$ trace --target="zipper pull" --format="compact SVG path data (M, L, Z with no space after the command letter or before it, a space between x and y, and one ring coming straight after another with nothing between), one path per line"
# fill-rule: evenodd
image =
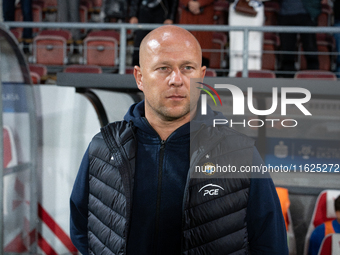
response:
M161 140L161 144L160 149L163 149L165 146L166 141L165 140Z

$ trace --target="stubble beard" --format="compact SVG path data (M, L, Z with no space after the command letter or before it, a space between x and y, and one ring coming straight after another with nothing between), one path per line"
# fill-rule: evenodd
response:
M173 113L171 107L163 106L162 106L158 108L154 107L149 103L148 104L155 113L164 121L174 121L179 119L187 115L188 114L190 114L190 103L186 103L182 108L181 110L177 110L174 112Z

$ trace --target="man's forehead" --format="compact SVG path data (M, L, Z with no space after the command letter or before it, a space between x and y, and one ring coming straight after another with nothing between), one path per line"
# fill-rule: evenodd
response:
M170 61L171 60L175 61L178 64L179 59L180 60L196 62L198 57L201 61L201 49L199 44L195 37L189 32L183 29L176 27L164 27L155 30L149 33L143 40L140 47L140 64L143 65L147 64L152 58L152 62L162 62L165 58Z
M178 48L178 50L185 48L190 48L194 47L194 43L186 39L185 40L181 40L173 38L168 37L166 38L162 37L164 38L155 38L148 40L147 45L147 49L153 51L160 50L165 51L168 49L174 50L174 49Z

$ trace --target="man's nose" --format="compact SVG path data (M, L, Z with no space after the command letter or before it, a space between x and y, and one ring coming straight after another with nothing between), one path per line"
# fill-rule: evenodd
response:
M171 73L170 81L170 85L178 86L182 86L183 84L183 79L182 75L183 75L179 69L174 69Z

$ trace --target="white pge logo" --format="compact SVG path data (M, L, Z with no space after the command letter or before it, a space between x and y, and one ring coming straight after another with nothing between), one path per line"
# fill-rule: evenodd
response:
M203 196L208 195L212 196L216 196L219 195L219 191L221 190L225 190L220 186L215 184L208 184L204 186L198 191L199 194L202 190L203 192Z

